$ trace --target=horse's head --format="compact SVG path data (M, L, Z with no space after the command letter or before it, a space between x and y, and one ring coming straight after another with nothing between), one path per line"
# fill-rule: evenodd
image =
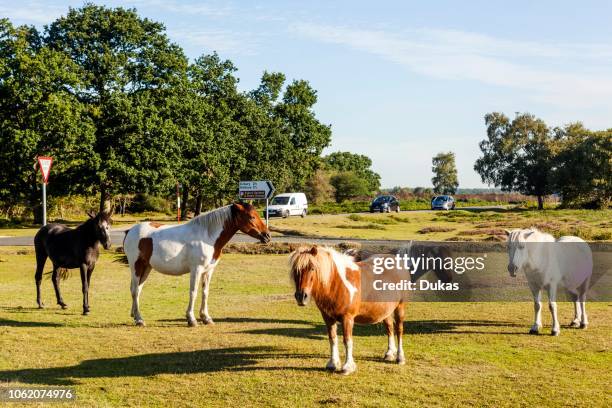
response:
M112 223L111 215L113 211L111 210L110 212L102 211L96 214L90 211L88 214L94 227L96 238L102 245L106 250L110 249L111 245L110 230Z
M299 306L305 306L312 296L313 288L320 284L325 285L329 277L329 271L331 268L331 261L328 254L317 245L310 247L300 247L290 255L290 274L295 286L295 298Z
M508 237L508 254L509 258L508 269L510 276L515 277L518 271L522 269L527 261L528 257L526 246L526 241L536 231L528 229L524 230L520 229L515 229L513 230L505 230L505 232Z
M254 238L258 239L263 243L268 243L271 239L269 231L267 227L260 217L255 209L251 204L245 203L233 203L231 208L233 219L237 228L244 233Z

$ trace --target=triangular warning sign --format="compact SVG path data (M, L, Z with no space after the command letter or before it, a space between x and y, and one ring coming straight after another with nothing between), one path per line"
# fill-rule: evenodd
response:
M38 159L39 167L41 171L42 175L43 181L46 184L48 181L49 176L51 167L52 166L53 158L51 157L40 156Z

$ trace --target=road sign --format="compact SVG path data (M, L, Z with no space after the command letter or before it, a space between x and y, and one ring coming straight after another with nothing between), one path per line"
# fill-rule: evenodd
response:
M272 195L275 190L273 184L269 181L240 181L239 186L239 199L269 199Z
M53 157L39 156L37 159L42 175L43 182L42 186L43 204L43 225L47 225L46 197L46 187L48 180L50 172L51 167L53 162Z
M41 171L44 185L45 184L47 184L50 172L51 166L52 168L53 159L52 157L40 156L39 155L38 160L39 167Z

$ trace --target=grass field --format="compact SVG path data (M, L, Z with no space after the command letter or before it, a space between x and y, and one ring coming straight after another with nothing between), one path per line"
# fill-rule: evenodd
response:
M612 210L549 210L539 211L535 210L501 209L498 210L462 210L431 212L407 212L395 214L310 215L305 218L293 217L285 219L273 219L271 225L276 231L309 236L404 240L453 240L458 241L504 239L503 228L524 228L535 226L558 237L562 235L577 235L587 240L612 241Z
M31 248L0 247L0 381L29 385L60 385L76 387L78 406L253 406L288 406L338 405L347 406L611 406L612 362L612 305L608 303L589 303L590 325L588 331L562 328L561 337L527 335L533 311L530 303L416 303L408 305L405 345L407 364L403 367L381 361L387 343L382 326L357 327L354 352L359 371L348 378L323 371L329 349L322 322L316 307L297 308L288 278L286 255L225 255L212 280L210 309L216 325L188 328L184 319L188 290L188 277L173 278L153 273L144 287L141 305L147 328L133 327L130 317L129 273L126 266L114 262L114 254L104 253L93 276L90 298L92 313L86 317L80 315L80 281L77 274L61 284L70 309L61 311L55 304L51 282L47 278L43 283L46 310L35 309L34 262ZM568 324L572 314L571 304L559 304L561 323ZM550 315L544 312L545 333L549 332Z

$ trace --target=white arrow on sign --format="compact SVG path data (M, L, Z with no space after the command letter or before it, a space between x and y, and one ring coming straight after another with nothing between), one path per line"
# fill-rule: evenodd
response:
M269 181L240 181L239 186L239 199L269 199L275 191L273 184Z
M43 183L47 184L50 172L51 166L52 168L53 159L52 157L40 156L39 155L38 160L39 166L42 174L43 182Z

